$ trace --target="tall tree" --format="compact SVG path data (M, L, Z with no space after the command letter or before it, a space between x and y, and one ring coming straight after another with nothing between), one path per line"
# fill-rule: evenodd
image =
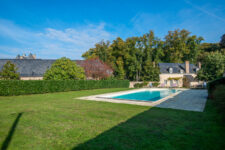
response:
M196 63L197 61L197 59L200 53L200 44L203 39L202 37L198 37L194 35L189 37L188 38L186 42L186 44L188 51L188 53L185 53L183 58L181 59L184 61L188 60L193 63Z
M221 38L220 43L221 48L225 48L225 34L223 34Z
M163 61L163 57L165 56L163 48L164 44L164 41L160 40L159 38L155 38L155 42L153 52L153 61L155 62L159 62Z
M9 80L19 80L19 76L20 77L19 73L17 73L18 68L16 68L15 64L14 64L9 61L7 61L5 65L3 67L0 73L0 79Z
M126 72L126 78L130 80L139 80L139 76L137 75L141 74L139 72L141 71L139 58L140 53L138 52L138 48L136 46L138 38L137 37L134 37L126 39L126 46L127 50L126 51L124 63Z
M111 42L107 41L106 42L102 40L102 41L96 44L95 43L95 48L91 48L81 56L87 59L94 58L98 58L102 60L103 62L107 62L107 61L109 57L109 53L108 49L110 45L110 43Z
M81 66L84 68L85 72L87 78L98 79L105 79L109 78L112 74L113 70L108 65L104 63L98 58L93 58L89 59L86 59Z
M112 67L113 65L114 73L115 77L118 77L120 79L125 79L125 74L126 76L124 65L125 56L127 52L127 50L126 43L119 37L115 40L114 40L110 47L111 55L111 57L109 58L111 61Z
M199 47L200 43L203 39L194 35L191 36L189 31L185 30L177 30L173 31L169 31L165 37L165 41L161 40L155 36L153 30L139 37L131 37L126 39L125 41L120 38L115 39L112 43L102 41L102 42L96 44L95 47L90 49L85 53L83 55L84 58L94 58L99 57L99 59L111 65L114 71L114 76L121 79L126 79L139 81L140 80L152 80L153 78L147 76L153 76L153 74L158 74L157 68L155 71L153 66L159 62L184 62L186 59L194 63L200 55L200 49Z
M221 49L220 44L218 43L204 43L200 44L199 48L201 51L202 52L214 52L222 50Z
M200 42L204 39L202 37L192 36L190 36L190 32L186 30L182 29L184 30L181 30L169 31L165 38L165 42L164 46L165 52L165 60L168 62L183 62L186 60L192 59L191 60L192 62L196 61L196 59L199 53L199 46Z
M220 77L222 77L223 74L225 70L225 55L222 54L218 52L212 52L205 56L202 63L202 68L198 71L197 78L201 80L210 81Z
M155 72L151 72L153 68L152 65L153 67L152 59L153 61L153 47L155 43L155 39L153 31L150 31L150 33L143 35L143 37L141 39L142 42L144 47L143 48L143 61L142 76L142 80L150 80L150 78L148 77L150 74L150 72L153 73Z

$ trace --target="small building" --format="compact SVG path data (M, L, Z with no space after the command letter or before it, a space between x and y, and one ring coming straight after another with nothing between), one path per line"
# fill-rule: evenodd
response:
M160 87L184 87L182 86L189 87L194 87L198 86L202 83L196 80L197 73L198 71L201 67L201 63L199 61L198 65L190 64L189 61L185 61L185 63L159 63L160 73L159 78L160 76Z
M18 69L17 71L20 75L20 79L23 80L42 80L43 78L43 76L47 69L49 69L51 66L56 60L46 59L0 59L0 69L1 71L3 67L6 62L9 61L14 64L15 64ZM103 64L103 62L96 60L71 60L77 63L76 64L84 68L89 64L92 64L92 66L96 66L91 68L103 68L100 66L104 66L107 64ZM109 76L113 74L113 70L109 67L106 67L108 68L104 70ZM88 76L87 70L85 70L85 72L87 79L93 79L93 78Z

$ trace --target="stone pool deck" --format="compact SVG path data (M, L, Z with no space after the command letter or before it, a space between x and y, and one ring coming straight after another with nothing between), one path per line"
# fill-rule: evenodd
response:
M161 90L156 88L149 89L138 89L126 91L97 95L88 96L86 97L81 97L77 99L88 100L100 101L116 103L121 103L139 105L156 107L163 108L167 108L183 110L194 111L203 112L207 98L207 90L203 90L183 89L179 89L180 91L170 95L166 97L156 101L141 101L129 100L113 99L110 97L118 95L127 94L144 90Z
M168 99L160 104L155 106L156 107L165 108L178 109L183 110L194 111L203 112L204 110L207 99L207 90L186 90L173 97Z

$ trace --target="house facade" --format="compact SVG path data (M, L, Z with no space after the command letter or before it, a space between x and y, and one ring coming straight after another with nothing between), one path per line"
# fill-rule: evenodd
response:
M198 65L190 64L189 61L185 61L185 63L159 63L160 73L159 78L160 76L160 87L184 87L182 86L190 87L194 87L199 85L202 84L201 82L196 80L197 73L198 71L201 67L201 63L199 61Z
M43 78L43 76L47 69L49 69L51 66L56 60L44 59L0 59L0 69L1 71L3 67L6 62L9 61L14 64L15 64L18 69L17 71L20 75L20 79L23 80L42 80ZM94 79L90 76L89 78L89 74L88 74L86 69L85 68L89 68L87 67L90 63L92 66L92 67L99 68L104 68L101 66L105 66L106 65L102 62L97 60L71 60L77 63L76 64L84 68L85 71L85 72L87 79ZM104 67L105 74L108 74L109 76L113 74L113 70L109 67Z

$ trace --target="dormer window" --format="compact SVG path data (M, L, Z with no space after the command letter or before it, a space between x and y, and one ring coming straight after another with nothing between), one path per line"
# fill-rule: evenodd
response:
M184 70L180 69L180 73L183 74L184 72Z
M169 73L173 73L173 68L169 68Z
M199 71L199 68L197 68L195 69L196 73Z

